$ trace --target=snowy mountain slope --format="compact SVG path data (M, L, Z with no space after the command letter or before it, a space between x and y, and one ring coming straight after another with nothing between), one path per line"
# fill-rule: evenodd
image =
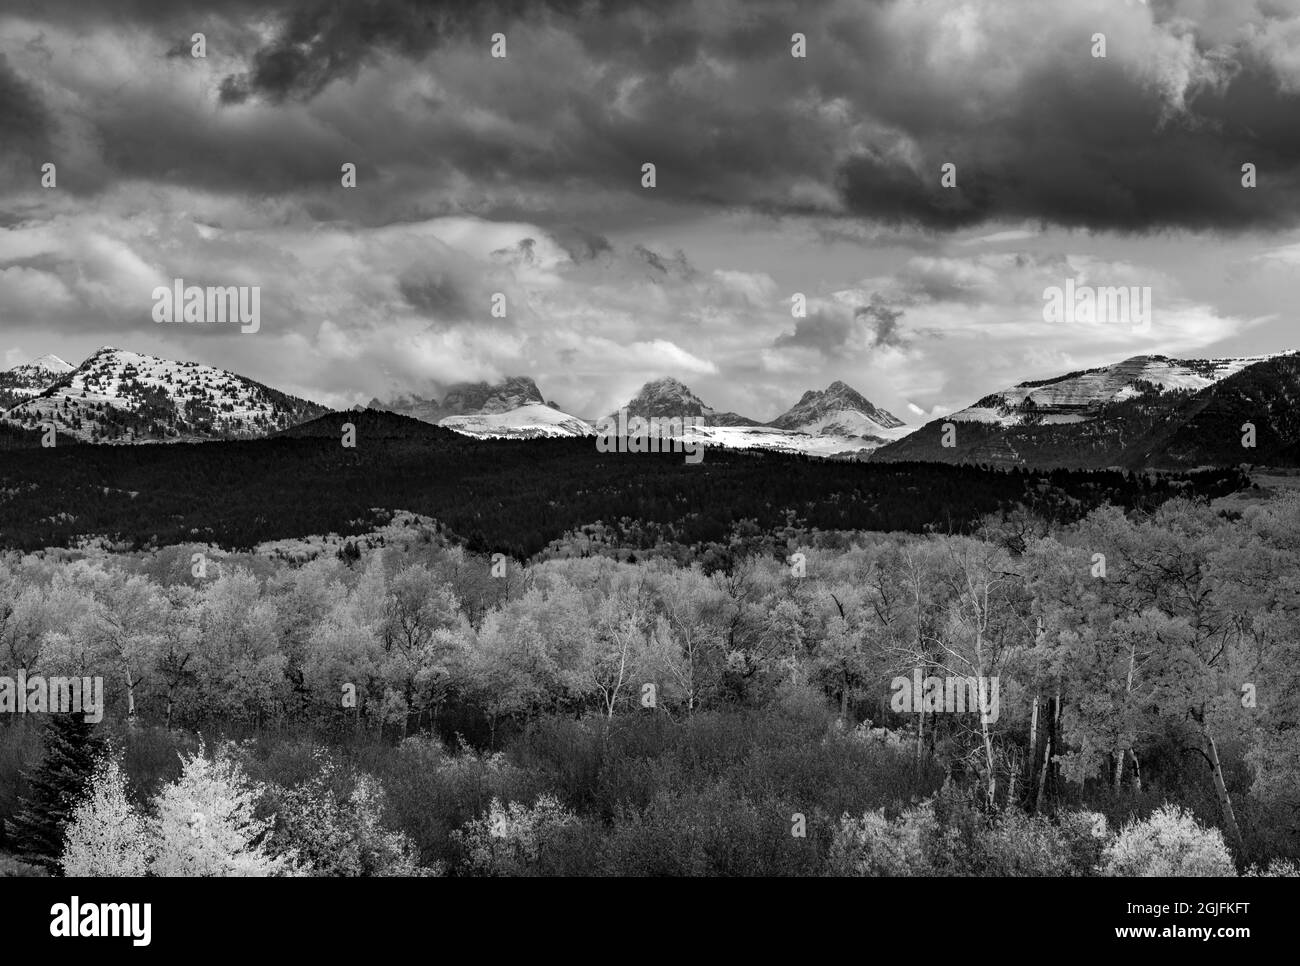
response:
M707 426L692 429L683 434L683 440L700 442L707 446L718 446L736 449L760 448L819 457L851 457L864 456L888 440L829 433L808 433L765 426Z
M704 403L686 384L669 377L647 382L624 407L629 417L702 418L705 426L691 430L687 437L710 445L737 448L764 448L822 456L850 456L863 454L907 432L907 427L893 415L875 406L841 381L823 391L807 392L793 408L769 425L734 413L718 411ZM533 379L513 376L499 384L476 383L452 387L442 401L414 396L402 397L387 404L371 403L374 408L422 419L471 437L524 438L595 435L593 424L561 410L552 402L545 402Z
M523 438L589 436L596 434L594 428L585 421L542 403L531 403L507 411L449 416L442 419L438 425L462 434L482 438Z
M525 376L511 376L496 384L482 382L457 384L448 389L442 400L412 395L398 397L388 403L372 400L370 408L407 416L451 429L463 435L485 438L531 438L593 435L594 430L586 421L560 410L554 402L545 400L533 379Z
M1197 392L1271 356L1192 360L1178 360L1156 355L1145 355L1130 358L1108 366L1068 374L1045 380L1023 382L1009 389L990 394L972 405L947 417L956 422L984 422L1010 426L1024 423L1057 424L1077 422L1090 418L1102 404L1134 398L1150 387L1162 392L1181 391Z
M808 390L793 407L767 425L777 428L807 433L849 437L876 438L896 438L894 431L904 427L904 423L891 413L876 406L845 383L837 380L821 391Z
M888 412L879 409L842 381L833 382L825 391L807 391L792 408L768 424L711 408L680 381L668 377L648 382L624 408L630 417L702 417L704 426L688 429L683 438L708 445L742 449L761 448L826 457L860 457L909 431L902 422Z
M259 437L325 413L327 408L287 395L228 371L190 362L178 362L105 346L38 394L20 401L2 413L5 422L30 429L53 423L60 432L86 442L144 442Z
M6 409L25 399L44 391L65 375L73 371L74 367L56 355L48 354L28 363L22 364L0 373L0 410Z
M871 458L888 461L919 460L1010 466L1138 469L1216 467L1242 464L1294 466L1300 459L1300 353L1284 353L1261 357L1177 361L1157 356L1136 357L1111 366L1020 385L982 399L974 407L932 421L911 434L874 452ZM1243 426L1248 423L1257 429L1255 446L1242 446Z

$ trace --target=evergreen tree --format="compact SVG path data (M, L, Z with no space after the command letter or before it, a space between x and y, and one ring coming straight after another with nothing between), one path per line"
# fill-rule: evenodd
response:
M66 827L75 808L86 791L107 744L81 714L53 714L43 733L45 752L40 763L32 773L23 772L29 790L19 801L17 812L8 824L8 831L15 850L25 860L57 873Z

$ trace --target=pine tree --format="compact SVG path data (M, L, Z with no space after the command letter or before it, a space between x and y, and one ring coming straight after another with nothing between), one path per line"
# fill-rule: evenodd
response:
M98 760L106 749L106 742L80 714L54 714L44 730L45 754L34 772L22 774L28 785L28 792L19 800L17 813L6 825L16 852L24 859L57 873L66 827L76 806L84 794L96 769Z

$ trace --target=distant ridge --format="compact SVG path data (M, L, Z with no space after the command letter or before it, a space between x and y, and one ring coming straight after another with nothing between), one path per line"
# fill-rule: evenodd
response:
M312 419L276 432L272 436L277 438L296 439L327 438L341 440L344 426L349 423L355 428L357 440L374 439L397 440L403 439L442 440L454 438L458 435L449 430L403 414L370 408L327 412Z
M1163 356L1138 356L1107 366L1024 383L980 399L975 405L929 423L908 436L874 452L872 459L896 461L920 460L1040 468L1184 469L1243 465L1300 466L1300 354L1292 353L1253 357L1177 361ZM1254 426L1255 446L1242 446L1245 425ZM951 446L943 445L945 424L952 424Z

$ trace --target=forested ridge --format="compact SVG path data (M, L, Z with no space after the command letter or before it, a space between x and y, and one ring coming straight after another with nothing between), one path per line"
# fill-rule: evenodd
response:
M244 549L267 540L326 533L359 534L375 523L375 510L406 510L434 517L472 550L491 550L526 560L561 535L596 521L637 533L628 543L693 545L722 539L743 519L765 530L790 523L819 530L965 531L987 513L1023 505L1048 519L1068 522L1103 504L1149 510L1175 495L1217 497L1247 483L1237 470L1216 470L1184 475L1058 470L1044 472L919 463L867 463L710 448L701 464L686 464L680 454L599 453L590 439L477 440L397 415L369 411L335 413L265 440L103 447L67 444L4 451L0 459L0 546L26 550L75 544L82 536L99 536L130 549L197 541ZM356 426L356 448L341 445L341 426Z
M1176 470L1200 466L1233 466L1245 463L1282 467L1300 466L1300 355L1292 354L1262 361L1201 390L1162 390L1148 383L1133 397L1100 404L1085 421L1061 423L1042 420L1031 399L1019 405L1016 414L1021 422L1012 425L959 421L950 446L943 443L948 418L935 419L915 432L872 453L871 460L924 460L1010 466L1148 469ZM1245 427L1253 427L1254 437L1249 446L1242 446ZM997 395L981 399L977 406L996 401Z

